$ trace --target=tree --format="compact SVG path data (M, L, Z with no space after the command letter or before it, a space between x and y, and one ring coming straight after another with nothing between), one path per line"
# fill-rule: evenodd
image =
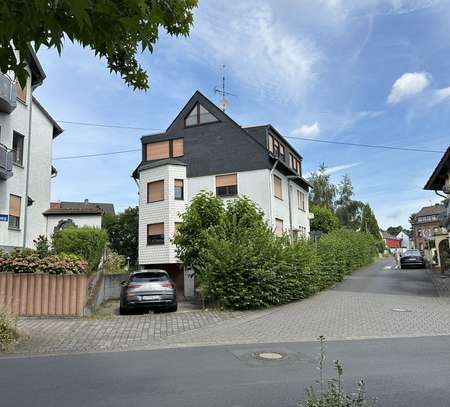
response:
M386 229L386 230L388 233L394 236L397 236L402 230L403 232L403 227L401 226L394 226L396 227L391 226Z
M362 212L364 204L359 201L352 200L353 192L353 188L350 177L346 174L342 179L338 187L338 192L339 196L336 202L338 206L336 209L336 214L340 222L341 226L355 230L360 228Z
M412 213L409 217L409 221L412 227L416 222L417 216L417 213Z
M361 226L360 230L369 234L373 237L377 245L377 249L381 252L384 248L384 242L380 234L380 229L378 223L374 214L371 208L368 203L364 204L363 205L361 219Z
M136 59L137 52L148 50L153 53L154 45L159 37L159 30L163 29L173 36L188 36L193 20L193 10L197 5L197 0L104 0L100 1L84 0L12 0L2 2L0 9L0 69L4 74L12 70L23 87L27 76L25 57L29 52L30 43L36 52L41 46L56 49L61 54L65 38L78 43L83 47L90 47L97 56L105 58L110 71L119 73L127 84L135 89L148 89L148 75ZM22 58L16 59L16 50Z
M320 231L323 233L328 233L334 230L339 228L339 220L332 210L328 208L324 207L316 206L310 206L310 212L314 214L314 218L310 221L310 227L312 231Z
M313 172L309 178L309 181L312 185L312 190L310 194L310 204L312 205L324 207L334 210L334 202L336 194L336 186L330 182L330 175L326 171L326 167L324 163L322 163L319 168L318 172Z
M347 205L352 201L353 191L353 185L352 185L350 177L346 174L345 174L342 179L338 187L338 192L339 196L337 201L337 205L339 205L343 206Z
M113 251L125 257L130 257L130 266L137 266L138 260L138 228L139 220L138 207L130 207L123 212L116 215L110 214L106 214L103 219L102 226L107 231L110 247Z

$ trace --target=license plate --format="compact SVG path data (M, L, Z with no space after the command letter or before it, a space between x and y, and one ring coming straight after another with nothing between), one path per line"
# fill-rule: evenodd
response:
M141 298L145 301L146 300L159 300L160 298L160 296L156 295L146 295L148 296L144 296Z

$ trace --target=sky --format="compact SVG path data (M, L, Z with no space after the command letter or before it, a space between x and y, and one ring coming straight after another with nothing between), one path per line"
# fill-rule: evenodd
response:
M128 150L140 150L140 136L166 129L197 88L217 104L221 98L213 90L221 83L222 65L225 65L226 88L230 92L228 114L243 126L270 123L285 136L308 138L316 141L289 139L303 157L303 174L309 174L325 162L333 182L338 183L345 173L349 175L354 185L355 199L370 203L381 226L408 225L409 215L424 206L440 202L433 192L421 190L442 155L438 153L398 151L319 143L323 140L445 151L450 143L450 0L428 0L242 0L238 2L200 0L189 38L173 38L162 32L153 54L146 52L138 57L150 75L150 89L146 92L129 89L118 75L108 73L105 61L96 58L92 51L66 41L61 58L55 50L40 49L38 56L48 77L35 95L65 130L54 142L54 164L59 172L52 185L52 200L85 200L113 203L118 211L138 204L137 187L130 174L139 165L141 153L137 151L114 155L68 159L62 157ZM132 129L76 125L69 121L128 127Z

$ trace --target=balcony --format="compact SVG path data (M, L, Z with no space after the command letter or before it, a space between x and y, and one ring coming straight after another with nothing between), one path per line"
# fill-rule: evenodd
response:
M8 113L9 114L16 108L17 104L16 99L16 86L15 82L6 75L0 73L0 112Z
M12 150L8 150L5 146L1 145L0 146L0 181L2 180L6 180L9 178L13 175L12 169L13 167L12 162L13 152Z

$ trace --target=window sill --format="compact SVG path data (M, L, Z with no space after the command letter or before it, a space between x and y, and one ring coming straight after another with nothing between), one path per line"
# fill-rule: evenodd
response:
M234 198L238 197L238 194L228 195L218 195L216 194L217 197L222 198Z
M21 230L22 229L18 228L11 227L9 225L8 230L13 231L15 231L20 232Z
M284 201L284 199L274 195L275 198L281 201Z
M164 243L147 243L147 246L163 246L166 244Z
M161 199L163 200L148 201L147 202L149 205L151 203L164 202L165 199Z
M23 164L14 162L12 164L16 167L18 167L24 169L24 168Z
M184 198L174 198L174 200L180 201L184 201Z

